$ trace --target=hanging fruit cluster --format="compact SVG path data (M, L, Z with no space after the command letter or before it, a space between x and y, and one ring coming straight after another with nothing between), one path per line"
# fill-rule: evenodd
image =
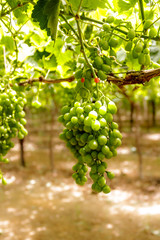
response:
M18 91L18 95L14 90L10 88L6 89L3 84L1 85L0 86L1 87L0 94L0 162L8 162L8 159L4 157L8 152L11 148L13 148L14 144L11 139L16 137L18 135L18 139L23 139L27 134L28 133L24 126L26 124L25 113L23 110L26 102L25 95L24 93L19 93Z
M78 163L73 166L74 171L73 176L77 184L82 185L87 181L86 173L87 173L89 166L90 168L90 176L93 181L92 189L97 192L102 192L106 193L110 192L110 188L107 184L106 180L105 175L111 180L114 176L111 172L107 171L107 164L103 159L109 159L117 154L116 148L121 145L122 136L118 129L118 124L113 121L113 114L115 114L117 110L115 103L104 96L101 100L90 99L90 101L85 101L75 102L69 106L68 105L64 106L61 110L62 115L59 116L59 121L62 122L65 127L63 131L60 135L60 138L66 141L66 145L78 160Z

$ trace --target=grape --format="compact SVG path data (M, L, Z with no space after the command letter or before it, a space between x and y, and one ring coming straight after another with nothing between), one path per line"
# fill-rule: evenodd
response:
M102 69L105 73L109 73L111 71L111 67L110 66L106 64L102 64Z
M71 120L72 123L75 124L78 122L78 118L76 117L72 117Z
M110 31L110 27L111 29L110 24L106 23L105 23L103 25L103 30L107 32Z
M115 174L111 172L107 171L107 175L109 179L113 179L115 176Z
M105 127L107 124L106 120L104 119L106 118L101 118L99 119L100 125L101 127Z
M104 40L101 40L100 43L99 43L103 50L108 50L109 48L108 42Z
M131 29L129 30L127 35L129 39L133 39L135 36L135 30L133 29Z
M17 85L17 91L12 90L14 89L8 88L3 88L3 83L0 83L0 114L1 112L0 119L0 162L6 163L9 161L6 157L5 159L4 157L8 152L10 149L14 147L14 143L10 140L13 138L17 136L18 136L19 139L23 139L28 133L24 126L26 124L25 113L23 110L24 106L26 102L25 95L24 93L19 92L19 88ZM1 179L4 184L3 180L4 181L2 176Z
M96 101L95 104L95 108L98 108L99 109L102 105L101 101Z
M105 185L102 190L104 190L102 191L106 194L110 192L111 191L109 186L107 185Z
M117 112L117 108L114 102L110 101L108 104L108 108L107 111L112 114L115 114Z
M94 139L89 141L89 145L90 149L94 150L97 149L98 145L97 141Z
M106 183L106 179L104 177L100 177L98 180L98 183L100 187L103 187Z
M92 125L91 126L94 131L98 131L100 128L100 122L97 120L93 121L92 120Z
M102 80L103 80L107 79L107 75L101 70L99 70L98 73L98 77Z
M106 106L102 106L99 108L99 112L101 115L105 115L105 114L107 110Z
M152 20L146 20L144 24L144 29L147 30L150 26L152 24Z
M94 60L94 64L97 69L101 69L101 67L103 63L103 59L99 56L97 56Z
M149 32L149 37L152 38L156 37L157 35L157 30L156 29L152 27Z
M145 65L145 54L144 53L140 53L138 57L138 61L140 65Z
M97 119L98 115L96 111L92 110L94 111L89 112L89 118L96 119Z
M110 15L106 18L106 22L109 23L115 22L114 21L114 16Z
M107 142L107 137L104 135L99 135L98 138L98 143L101 145L105 145Z
M78 114L82 114L84 111L82 107L77 107L76 112Z
M98 168L98 172L103 174L105 171L105 167L102 165L101 164Z
M125 46L125 50L127 51L131 51L132 47L132 41L128 41L126 45Z
M121 143L122 136L118 129L118 124L113 121L113 115L117 110L115 103L106 97L101 100L97 98L95 93L91 100L81 100L81 102L74 102L69 106L63 107L62 115L60 115L59 120L63 123L65 127L62 134L60 134L60 138L66 141L66 145L77 159L78 163L72 167L74 172L72 176L75 180L77 184L82 185L87 181L87 177L85 176L88 170L87 166L91 168L89 174L93 181L92 189L97 192L101 192L108 193L110 189L106 182L104 175L106 171L108 177L111 178L112 176L107 170L107 163L103 162L105 158L109 159L110 158L117 155L116 149ZM19 135L24 135L25 133L24 128L21 124L21 122L17 122L17 127L19 130ZM0 131L7 133L3 127L0 130ZM13 125L16 126L14 121L9 123ZM103 66L111 67L108 65L103 63ZM23 112L22 108L20 112Z
M116 38L112 37L111 38L109 42L109 46L114 48L117 47L118 43L118 40Z
M143 48L143 46L142 42L138 42L135 47L135 52L138 53L142 52Z
M92 120L88 115L84 120L84 125L89 126L91 126L92 122Z

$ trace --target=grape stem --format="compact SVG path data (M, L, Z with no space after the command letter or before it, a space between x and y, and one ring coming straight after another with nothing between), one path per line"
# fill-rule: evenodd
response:
M145 19L144 10L143 1L144 0L139 0L139 6L141 14L142 22L144 25Z
M118 77L115 76L114 73L113 73L109 75L108 76L106 80L107 82L111 82L115 84L119 87L121 87L125 85L138 84L144 84L145 82L149 82L150 80L151 79L155 77L160 76L160 68L156 68L158 69L145 70L139 71L130 71L126 72L126 76L124 78ZM29 79L25 81L19 83L20 86L24 86L28 84L32 84L35 82L41 82L51 84L59 83L64 82L71 82L75 80L75 77L73 76L67 77L69 78L53 79L46 79L42 76L38 77L40 78L35 78ZM21 77L21 79L25 79L27 78ZM16 80L16 79L17 78L13 79ZM11 85L13 86L12 83ZM19 76L18 78L20 78Z
M79 22L79 19L78 18L76 19L79 36L79 39L81 47L81 52L82 52L87 64L90 68L93 74L93 77L96 78L97 77L93 67L91 63L89 61L87 57L85 52L84 45L83 41L82 34Z

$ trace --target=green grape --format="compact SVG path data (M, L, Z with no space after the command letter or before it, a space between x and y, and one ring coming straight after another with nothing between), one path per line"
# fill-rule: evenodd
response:
M95 150L98 148L98 144L96 140L94 139L93 139L89 141L89 145L90 149Z
M127 51L131 51L132 47L132 41L128 41L126 45L125 46L125 50Z
M122 139L122 135L118 129L114 129L111 134L114 138L118 138Z
M105 145L107 142L107 137L104 135L99 135L98 138L98 143L101 145Z
M112 122L111 124L111 128L114 129L118 129L118 124L116 122Z
M106 180L103 176L99 178L98 181L99 186L102 187L106 184Z
M98 155L98 159L102 161L103 159L104 161L105 155L101 152L99 152Z
M114 48L117 47L118 43L118 41L115 37L111 37L111 39L109 41L109 46Z
M84 125L89 126L91 126L92 122L92 120L88 115L84 120Z
M64 115L64 119L65 121L69 121L71 118L71 114L69 113L65 113Z
M94 122L93 120L91 126L94 131L98 131L100 128L100 122L98 120L94 120Z
M101 166L98 166L98 173L99 173L103 174L105 171L105 167L103 165L99 165Z
M150 26L152 24L152 20L146 20L144 24L144 30L147 30Z
M103 59L99 56L97 56L94 60L94 65L97 69L101 69L101 67L103 63Z
M94 119L94 120L97 119L98 115L96 111L92 110L94 111L89 112L89 118Z
M156 29L152 27L149 32L149 37L152 38L156 37L157 35L157 30Z
M142 52L143 48L143 43L139 41L136 45L135 48L134 48L136 53L138 53Z
M102 190L105 194L108 194L111 190L109 186L107 185L105 185Z
M80 102L75 102L74 105L74 107L80 107L81 106Z
M103 25L103 30L107 32L109 32L111 28L110 25L111 24L105 23Z
M109 112L107 113L115 114L117 112L117 108L114 102L112 101L109 102L107 107L108 107L107 111Z
M105 155L107 155L110 151L109 147L106 145L102 147L102 153Z
M89 165L93 163L93 160L90 154L86 154L88 155L84 155L83 158L84 162L88 163L86 164Z
M102 188L97 184L99 183L95 183L92 185L92 189L97 192L101 192L102 190Z
M101 101L99 100L95 102L95 108L99 109L102 105Z
M98 155L97 151L93 151L92 150L91 155L93 158L94 159L95 159L99 156Z
M108 123L112 122L113 121L113 117L111 113L106 113L104 117Z
M108 17L107 15L106 22L109 23L113 23L114 21L114 16L110 15Z
M102 106L99 108L99 112L101 115L105 115L107 110L106 106Z
M144 53L140 53L138 57L138 61L140 65L145 65L145 54Z
M81 107L77 107L76 112L78 114L82 114L84 111L85 110Z
M73 116L71 119L71 122L74 124L78 123L78 118Z
M109 73L111 71L111 67L110 66L106 64L102 64L102 71L106 72L104 73Z
M105 157L108 159L109 159L114 156L113 155L113 154L110 150L106 155L105 153Z
M101 127L105 127L107 124L106 120L104 119L106 118L101 118L99 119L100 125Z
M130 29L128 32L127 37L128 35L128 38L132 40L134 37L135 39L135 30L134 29Z
M145 64L146 66L151 64L150 54L149 56L149 54L145 54Z
M109 48L108 42L104 40L100 40L99 45L100 43L100 45L103 50L108 50Z
M92 165L91 169L91 173L97 173L97 165Z
M101 70L99 70L98 73L98 77L102 80L103 80L107 79L107 75L105 74L106 73Z

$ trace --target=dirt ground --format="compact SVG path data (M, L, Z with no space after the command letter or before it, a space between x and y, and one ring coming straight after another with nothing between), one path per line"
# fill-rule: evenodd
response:
M0 186L0 240L101 240L156 240L160 239L160 129L151 131L149 133L143 132L140 139L143 161L143 173L144 177L141 182L138 178L138 159L135 144L134 135L130 133L123 133L123 144L118 151L118 156L108 161L109 169L116 173L116 177L110 183L112 191L107 195L102 193L98 194L91 193L91 180L89 179L85 186L81 187L76 185L71 177L72 173L72 166L76 161L69 152L62 141L58 137L59 125L56 125L54 129L53 141L54 163L54 171L50 172L48 142L49 136L47 132L35 133L30 133L25 142L25 156L27 167L25 168L21 167L19 163L19 145L17 142L14 148L9 155L11 161L8 165L0 166L8 182L7 186Z

